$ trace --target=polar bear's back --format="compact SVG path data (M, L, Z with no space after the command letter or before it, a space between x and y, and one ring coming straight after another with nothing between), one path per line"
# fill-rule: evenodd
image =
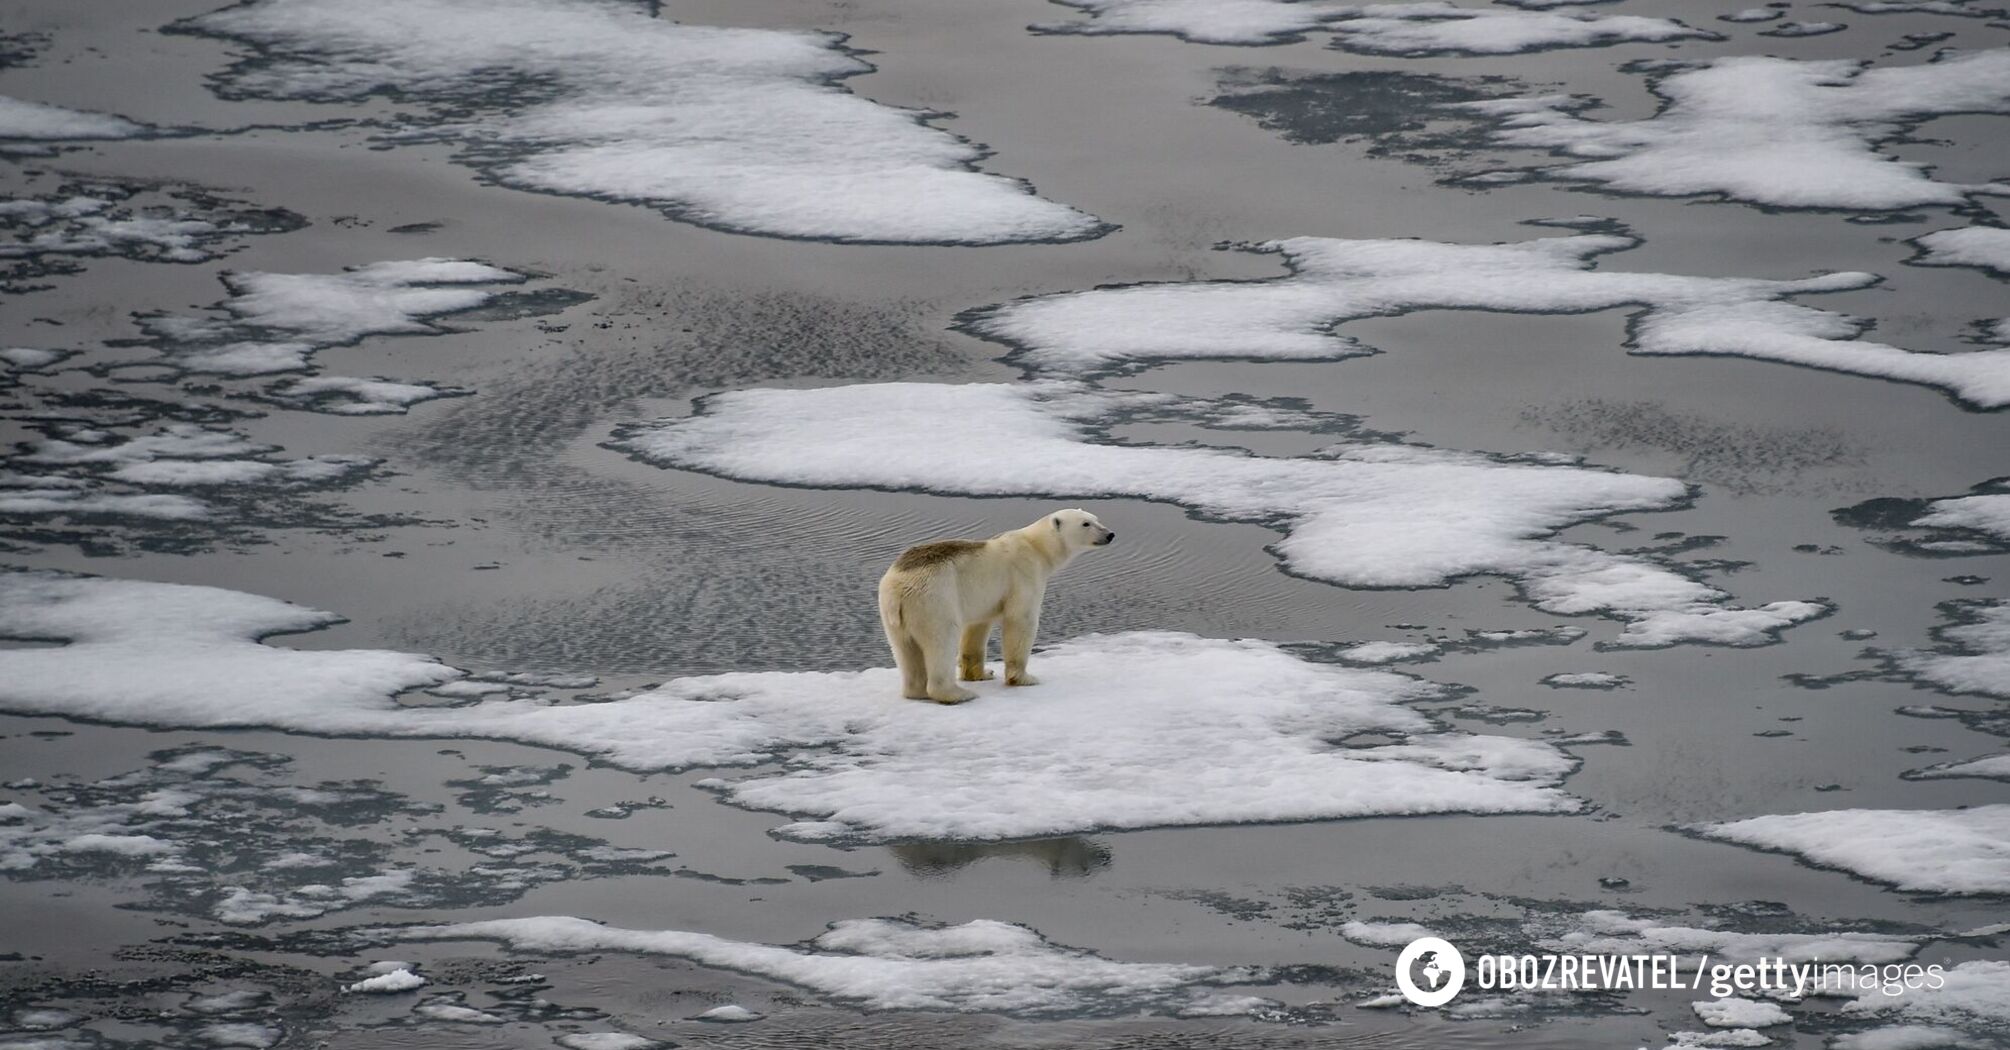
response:
M952 539L918 545L904 551L894 563L892 569L897 572L908 572L936 567L981 550L986 546L985 541Z

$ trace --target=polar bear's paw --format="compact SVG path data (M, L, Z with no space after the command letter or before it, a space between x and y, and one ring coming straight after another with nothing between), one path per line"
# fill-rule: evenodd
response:
M980 665L973 669L967 666L961 669L959 676L961 681L980 681L993 680L997 673Z
M1039 684L1039 680L1028 672L1022 671L1015 675L1008 675L1005 681L1005 685L1013 687L1031 686Z

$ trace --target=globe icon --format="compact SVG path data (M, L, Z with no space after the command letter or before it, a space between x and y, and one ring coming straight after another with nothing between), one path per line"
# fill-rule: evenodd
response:
M1434 951L1424 953L1420 958L1418 972L1422 975L1424 987L1430 990L1435 990L1442 984L1446 976L1438 961L1438 953Z

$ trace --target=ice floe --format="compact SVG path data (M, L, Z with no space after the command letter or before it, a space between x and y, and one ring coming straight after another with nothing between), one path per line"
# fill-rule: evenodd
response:
M1709 955L1735 964L1783 959L1788 964L1819 961L1885 964L1909 959L1920 948L1918 939L1898 935L1849 931L1751 932L1676 925L1666 919L1635 917L1618 910L1589 910L1575 919L1576 928L1539 942L1547 949L1580 954L1638 955L1647 954Z
M1693 1002L1692 1009L1703 1023L1713 1028L1731 1028L1754 1029L1790 1023L1793 1018L1776 1003L1735 997Z
M1877 210L1965 203L1971 194L2010 192L2004 183L1968 185L1935 181L1922 164L1895 160L1876 149L1912 122L1950 113L2004 113L2010 110L2010 52L1997 47L1921 65L1869 67L1849 60L1799 61L1773 57L1739 56L1665 74L1652 85L1666 104L1652 117L1628 121L1600 121L1582 115L1589 103L1577 96L1551 95L1463 104L1503 121L1494 138L1503 145L1546 149L1579 160L1533 169L1546 177L1633 193L1663 196L1711 195L1768 206Z
M1820 36L1842 31L1847 28L1846 24L1822 21L1805 22L1789 20L1758 33L1762 37L1790 38Z
M1934 14L1974 18L2002 18L2010 15L2010 10L1982 6L1971 0L1834 0L1823 5L1837 7L1864 14Z
M1540 679L1540 683L1555 688L1569 688L1611 690L1623 688L1631 684L1631 680L1627 676L1606 672L1560 672L1548 675Z
M927 114L876 104L844 90L838 81L872 69L833 34L684 24L657 17L646 6L565 0L255 0L177 23L175 29L245 41L259 50L220 76L217 88L227 96L352 102L383 91L429 113L392 140L441 139L460 146L459 158L509 187L641 203L681 219L743 232L856 242L983 243L1078 239L1103 233L1104 225L1078 211L1034 196L1022 182L975 170L983 148L925 124Z
M1939 986L1917 981L1920 987L1894 986L1878 980L1833 990L1855 996L1842 1009L1842 1014L1900 1022L1896 1027L1864 1032L1853 1046L1860 1050L1895 1050L1899 1047L1941 1046L1958 1047L1999 1045L2010 1032L2010 961L1972 960L1946 968ZM1940 1034L1942 1042L1932 1043L1921 1041L1929 1034Z
M2010 228L1987 226L1974 226L1937 231L1918 237L1911 242L1920 249L1919 255L1909 261L1915 266L1955 266L1983 268L2001 276L2010 276Z
M1757 848L1792 853L1817 866L1839 869L1904 890L1955 894L2010 893L2010 803L1949 810L1895 810L1853 809L1763 816L1728 822L1692 825L1689 830L1702 836Z
M1921 499L1880 497L1831 512L1839 524L1877 531L1871 542L1908 554L1941 557L1998 554L2010 549L2010 478L1996 478L1974 485L1966 495Z
M1669 1034L1670 1046L1678 1048L1698 1047L1713 1048L1754 1048L1770 1045L1772 1040L1756 1030L1747 1028L1735 1028L1726 1030L1699 1031L1678 1031Z
M1789 280L1685 276L1594 268L1601 257L1637 246L1637 237L1600 231L1487 246L1410 240L1358 240L1302 237L1247 246L1242 250L1279 254L1290 273L1280 278L1135 285L1039 296L977 311L963 319L965 329L1016 348L1012 360L1040 370L1079 372L1122 370L1170 359L1248 357L1270 360L1331 360L1376 352L1332 329L1348 321L1432 309L1471 309L1527 313L1569 313L1635 307L1628 348L1632 354L1738 356L1935 386L1978 408L2010 405L2010 350L1946 354L1916 352L1859 338L1864 325L1843 315L1784 301L1789 296L1854 290L1877 282L1870 273L1842 272Z
M2010 780L2010 753L1984 756L1964 761L1942 763L1901 774L1908 779L1983 778Z
M413 990L426 985L428 981L414 971L408 963L375 964L371 969L373 976L345 985L343 991L351 993L374 994L393 994Z
M66 647L0 650L0 709L160 726L266 726L315 733L504 739L564 749L640 770L698 766L762 766L745 776L709 784L733 804L806 816L781 832L795 838L1022 837L1116 827L1296 820L1443 812L1567 812L1580 804L1555 788L1574 761L1545 742L1444 732L1403 703L1439 695L1440 688L1402 675L1303 661L1268 643L1158 632L1076 639L1042 653L1043 686L994 696L963 709L925 709L899 698L895 671L735 674L674 680L649 692L614 702L555 706L533 701L491 701L460 708L402 707L392 694L454 678L458 672L415 655L374 651L303 651L260 645L254 638L327 625L330 615L217 588L15 574L0 576L0 636L68 640ZM1334 743L1364 732L1397 739L1368 747Z
M1040 32L1091 34L1170 34L1195 43L1242 45L1276 44L1297 40L1318 29L1332 32L1336 47L1368 53L1407 55L1471 55L1520 53L1555 48L1716 37L1668 18L1548 10L1583 0L1517 3L1518 10L1463 7L1437 0L1406 3L1354 5L1308 0L1060 0L1090 16L1084 21L1035 25Z
M113 115L81 111L55 105L0 96L0 140L9 139L43 141L103 140L134 138L149 131L145 126Z
M496 940L517 951L544 953L620 952L681 958L701 965L747 973L806 989L830 999L880 1010L922 1010L999 1013L1031 1017L1176 1013L1207 997L1213 985L1249 978L1249 973L1201 965L1117 962L1052 943L1026 927L983 919L941 928L885 918L840 921L802 948L737 941L699 932L623 929L568 916L540 916L404 929L400 936L426 940Z
M1457 576L1485 573L1508 576L1543 610L1564 614L1602 613L1627 622L1613 646L1661 646L1693 641L1732 645L1765 645L1777 631L1827 611L1821 603L1788 600L1753 608L1732 608L1720 591L1658 564L1551 539L1552 531L1602 514L1671 508L1684 498L1684 487L1670 480L1388 443L1342 443L1309 458L1267 458L1197 447L1114 445L1094 441L1090 432L1111 406L1106 394L1073 383L1048 381L1016 384L874 384L815 389L752 389L707 398L692 416L625 428L612 444L653 463L766 483L917 490L979 496L1130 497L1174 502L1213 518L1266 524L1287 533L1274 549L1291 572L1354 587L1442 586Z
M375 262L332 274L236 273L222 277L231 294L209 316L153 315L139 321L164 363L184 374L250 379L286 372L315 372L312 354L327 348L385 335L435 335L453 331L439 319L499 302L505 295L523 295L498 287L523 283L527 275L467 259L426 258ZM394 414L431 399L467 395L468 390L426 382L340 376L312 375L273 382L243 396L288 407L342 414Z
M261 645L257 638L319 629L341 621L341 617L268 598L209 587L16 572L0 574L0 636L68 641L62 648L0 649L0 701L16 712L197 727L275 725L276 719L322 711L332 724L367 725L344 712L392 711L395 693L460 678L462 673L419 655L378 650L294 650Z
M235 431L191 423L170 423L150 433L124 433L60 421L37 425L43 436L20 443L12 454L0 454L0 512L29 516L107 515L185 521L208 520L218 512L210 498L179 492L133 492L132 487L207 492L250 486L271 490L345 483L371 471L379 461L357 456L329 455L284 459L274 447L256 444Z
M2010 699L2010 601L1984 599L1944 603L1942 608L1950 621L1932 631L1939 647L1928 649L1904 649L1880 653L1897 673L1943 691L1956 694L1979 694Z
M1380 640L1358 643L1338 649L1336 654L1343 659L1354 663L1377 664L1420 659L1434 655L1441 651L1440 645L1428 642L1403 642Z
M1541 11L1461 7L1448 2L1420 1L1397 4L1374 4L1351 9L1350 17L1330 24L1337 47L1357 52L1414 56L1516 54L1556 48L1601 46L1633 42L1661 42L1685 39L1720 39L1716 34L1688 26L1679 21L1661 17L1547 10Z

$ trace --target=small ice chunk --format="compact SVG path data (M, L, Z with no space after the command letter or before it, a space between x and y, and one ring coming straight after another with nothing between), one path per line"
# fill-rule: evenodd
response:
M726 1004L708 1009L693 1017L691 1020L727 1023L739 1023L760 1020L764 1015L737 1004Z
M1415 642L1400 642L1383 640L1359 643L1339 650L1338 654L1341 658L1355 663L1378 664L1419 659L1436 654L1441 650L1435 643Z
M1754 1029L1789 1023L1793 1018L1775 1003L1732 996L1708 1001L1693 1002L1691 1007L1701 1021L1712 1028L1735 1028Z
M590 1033L570 1033L556 1036L555 1043L566 1050L652 1050L671 1045L634 1034L615 1032L594 1032Z
M1540 679L1541 684L1556 688L1573 688L1610 690L1624 688L1632 683L1627 676L1605 672L1563 672L1549 675Z
M1437 935L1430 929L1417 923L1352 920L1342 924L1339 931L1344 938L1359 944L1380 947L1401 947L1419 938Z
M428 984L427 980L404 966L400 966L344 986L346 992L364 994L394 994L413 990Z

